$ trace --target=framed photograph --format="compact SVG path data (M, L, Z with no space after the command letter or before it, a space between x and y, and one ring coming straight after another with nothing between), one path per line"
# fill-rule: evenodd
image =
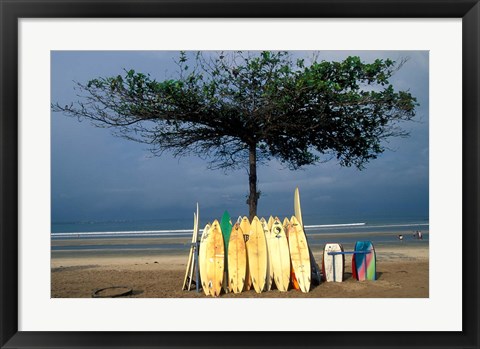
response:
M46 2L41 0L28 2L2 1L1 178L1 347L256 347L273 345L295 347L413 347L478 348L478 213L479 1L377 2L203 2Z

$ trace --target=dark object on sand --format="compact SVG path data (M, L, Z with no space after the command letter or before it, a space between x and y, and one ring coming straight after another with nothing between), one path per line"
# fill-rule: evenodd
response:
M131 288L124 286L115 286L111 287L108 287L95 290L92 294L92 298L111 298L120 297L124 296L131 295L133 291Z

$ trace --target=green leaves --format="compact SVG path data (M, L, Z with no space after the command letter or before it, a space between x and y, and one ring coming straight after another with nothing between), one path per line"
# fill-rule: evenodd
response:
M397 66L395 61L378 59L367 64L355 55L338 62L316 61L307 65L304 59L292 59L289 53L276 51L246 52L237 51L212 54L180 52L178 60L178 71L174 78L158 81L147 74L139 73L132 69L114 77L93 79L81 87L87 95L87 101L78 108L68 107L63 110L75 115L89 118L98 125L118 128L122 136L150 144L154 152L171 150L178 155L193 153L206 158L224 169L244 160L245 150L253 145L257 147L260 161L275 157L293 169L334 158L342 165L362 167L383 151L383 141L389 137L407 135L399 126L399 122L411 120L415 116L416 99L407 91L396 91L389 81Z

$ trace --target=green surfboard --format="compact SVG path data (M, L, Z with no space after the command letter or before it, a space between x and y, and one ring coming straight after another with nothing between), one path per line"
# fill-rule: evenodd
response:
M225 255L227 255L229 241L232 229L231 215L227 212L229 211L225 211L221 219L220 224L221 230L223 235L225 247Z
M230 214L226 210L221 218L220 225L224 240L225 252L225 259L224 272L225 274L223 287L226 293L230 292L229 291L228 286L228 246L231 233L232 229L232 224Z

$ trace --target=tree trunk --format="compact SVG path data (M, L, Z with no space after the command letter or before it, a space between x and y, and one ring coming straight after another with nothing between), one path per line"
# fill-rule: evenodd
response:
M249 151L249 196L247 202L249 206L249 217L250 221L256 216L257 212L257 206L259 194L257 191L257 184L256 153L256 144L250 146Z

